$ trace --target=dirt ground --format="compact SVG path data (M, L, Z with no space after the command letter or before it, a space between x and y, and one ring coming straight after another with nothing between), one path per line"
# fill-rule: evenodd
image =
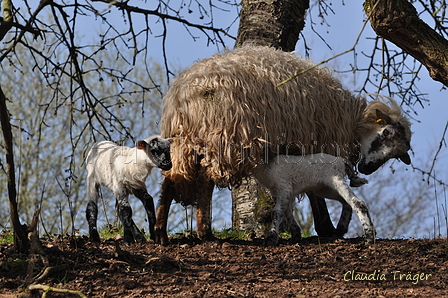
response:
M261 238L251 241L231 240L203 243L197 239L184 237L171 240L170 246L161 246L150 242L123 247L120 241L108 240L100 244L93 244L85 237L75 240L61 240L43 241L44 250L49 260L49 271L37 283L59 289L80 291L88 297L300 297L448 297L448 239L379 240L373 245L364 245L362 239L325 239L314 237L305 239L299 244L289 244L284 239L278 247L263 247ZM0 244L0 298L13 297L42 297L43 290L29 291L26 287L27 271L30 282L36 279L44 267L40 256L20 256L13 253L11 244ZM47 297L81 297L74 294L49 291ZM29 269L29 264L35 265Z

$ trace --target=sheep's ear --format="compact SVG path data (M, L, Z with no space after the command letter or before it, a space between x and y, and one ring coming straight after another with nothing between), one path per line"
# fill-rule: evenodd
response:
M391 118L378 109L376 109L376 118L377 118L375 122L381 125L384 125L391 124Z
M146 141L142 140L138 140L140 141L137 141L136 145L137 149L141 150L145 149L147 145Z
M159 146L159 142L157 138L153 138L155 139L151 139L149 143L150 144L148 144L151 149L157 149Z

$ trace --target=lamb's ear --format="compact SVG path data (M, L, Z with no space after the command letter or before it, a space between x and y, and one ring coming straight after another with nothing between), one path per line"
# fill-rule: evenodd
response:
M137 141L136 145L137 149L141 150L145 149L148 144L147 145L146 141L142 140L138 140L140 141Z
M376 118L377 118L375 122L379 124L384 125L391 124L392 121L390 117L378 109L376 109Z

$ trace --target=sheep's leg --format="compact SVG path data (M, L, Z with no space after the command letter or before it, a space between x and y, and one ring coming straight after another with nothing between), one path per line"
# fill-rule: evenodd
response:
M132 210L128 200L128 194L123 193L118 195L117 196L117 206L118 216L123 225L124 231L124 243L127 245L134 243L134 239L139 242L144 240L144 237L139 230L135 224L132 219Z
M280 226L285 219L289 205L288 199L286 198L276 197L278 198L274 198L275 202L276 202L275 206L272 211L272 222L271 227L264 241L264 245L268 246L273 245L277 245L279 240L278 231Z
M161 194L157 210L157 216L156 223L154 227L155 242L164 245L168 245L169 241L168 242L167 227L167 221L170 207L173 200L177 195L174 186L174 182L167 178L164 178L162 185Z
M319 236L324 237L332 237L335 233L335 229L329 215L327 206L324 198L318 196L313 193L307 193L313 213L315 230Z
M99 185L93 182L88 182L88 195L89 199L86 210L86 218L89 226L89 230L90 240L94 242L101 242L100 237L97 230L97 220L98 210L97 203L99 195L98 196L99 189Z
M295 200L290 200L290 203L288 209L287 207L286 215L286 219L288 222L288 227L291 234L291 239L289 240L293 243L297 243L300 242L301 238L301 229L293 215L293 209Z
M335 231L335 237L341 238L342 237L347 233L352 216L353 209L351 207L345 200L341 200L342 206L342 210L340 218L337 227Z
M156 221L154 204L153 197L148 193L146 189L134 189L134 194L137 198L141 200L146 211L149 223L149 227L150 239L154 240L155 238L154 228Z
M203 180L197 184L197 207L196 211L197 227L197 231L198 237L206 241L214 241L216 238L213 236L211 227L212 217L212 204L211 206L214 183L211 181L207 181Z

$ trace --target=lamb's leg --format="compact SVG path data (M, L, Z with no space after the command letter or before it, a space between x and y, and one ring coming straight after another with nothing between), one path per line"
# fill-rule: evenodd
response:
M289 202L288 198L282 197L278 197L274 199L276 203L272 211L272 222L271 227L264 241L264 245L268 246L273 245L277 245L279 240L278 231L281 224L285 219L286 217L287 210L289 206Z
M313 193L307 193L313 213L315 230L319 236L324 237L332 237L335 233L335 229L329 215L327 206L324 198L318 196Z
M164 178L162 185L161 194L157 210L157 217L155 227L154 225L155 242L164 245L168 245L167 224L168 215L172 200L177 196L174 185L174 182L167 178Z
M88 180L88 196L89 200L86 209L86 218L88 223L89 229L90 240L94 242L101 242L100 237L97 230L97 220L98 210L97 203L99 195L98 194L100 186L97 184Z
M353 209L351 207L345 200L341 200L342 206L342 210L340 218L337 227L335 231L335 235L333 236L340 238L344 236L347 233L352 216Z
M337 227L335 231L335 237L343 237L347 233L353 210L344 199L339 201L343 204L342 209L341 215ZM346 162L345 172L350 180L350 187L359 187L369 182L366 179L358 177L351 164Z
M132 219L132 210L128 200L128 194L123 193L118 195L117 196L117 206L118 216L123 225L124 231L124 243L127 245L134 243L134 239L139 242L143 241L144 237L139 230L135 224Z
M291 234L291 239L289 240L293 243L299 243L302 237L301 234L301 229L299 225L293 215L294 205L295 200L290 200L289 205L286 212L286 219L288 223L288 227Z
M150 239L155 240L154 226L155 226L156 221L154 204L153 197L148 193L146 189L135 189L134 191L134 195L141 200L146 211L149 223L149 227Z
M342 178L336 178L334 182L335 182L335 189L340 195L353 209L357 214L362 224L366 239L366 243L373 243L375 238L375 231L373 223L369 214L367 206L361 199L357 198L353 192L343 180Z

